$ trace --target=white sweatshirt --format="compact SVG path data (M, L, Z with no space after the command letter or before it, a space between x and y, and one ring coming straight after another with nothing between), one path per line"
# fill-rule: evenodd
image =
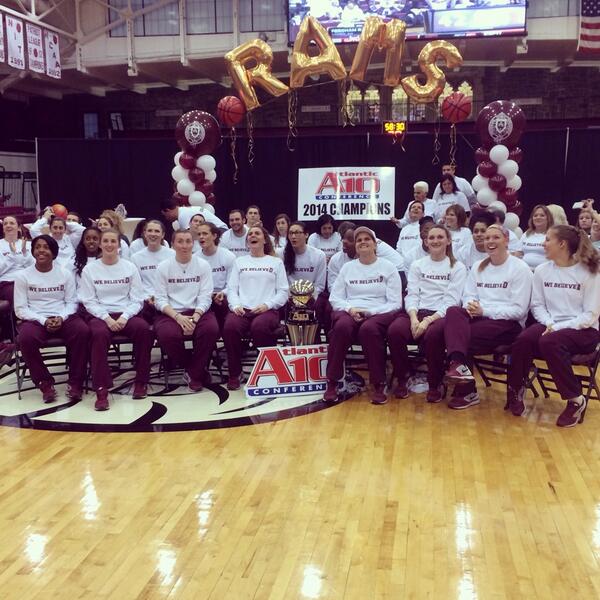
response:
M454 176L455 183L459 191L463 193L469 202L469 204L476 202L476 195L470 183L465 178ZM433 199L438 201L442 194L441 185L438 183L436 187L433 195Z
M236 258L234 254L229 250L219 245L216 251L213 255L207 255L202 252L197 255L206 261L210 266L212 270L213 283L214 287L214 292L220 292L225 290L227 286L227 282Z
M389 262L394 265L397 271L405 271L406 269L404 258L395 250L391 246L385 242L377 238L377 244L376 253L377 257L386 259Z
M435 200L427 198L423 203L424 205L424 216L429 216L434 217L437 206L437 202ZM409 215L410 208L415 200L411 200L406 209L403 217L396 222L396 226L400 229L410 224L410 220Z
M231 271L227 286L227 297L230 308L241 307L251 309L265 303L269 309L276 309L282 307L286 302L288 298L289 287L283 263L280 258L271 256L253 257L249 255L237 258Z
M591 273L585 266L580 263L570 267L558 267L554 262L550 261L538 266L535 270L533 278L533 289L531 307L532 312L536 320L540 323L555 330L570 328L574 329L597 328L600 311L600 276Z
M146 245L144 242L144 239L140 237L132 241L129 247L130 253L130 257L148 247ZM164 240L162 242L162 246L169 249L169 244Z
M48 272L41 272L33 265L19 272L16 277L14 291L14 307L15 313L19 319L38 322L44 326L47 318L57 316L64 320L69 316L75 313L77 309L77 297L74 279L71 273L61 266L54 263L52 269Z
M156 272L155 295L155 303L158 310L163 311L166 306L170 306L177 311L193 309L205 312L210 308L212 301L212 294L214 289L211 268L205 260L193 255L190 261L184 264L178 262L174 256L163 262L159 265Z
M437 205L434 218L439 223L444 217L448 207L454 204L459 204L467 213L471 210L466 196L463 192L459 191L458 192L447 194L448 193L441 194L437 199L434 193L434 199L436 199Z
M327 267L327 286L330 291L332 290L336 280L343 265L352 260L344 251L340 251L335 254L332 257L329 261Z
M455 253L455 257L461 262L470 270L473 266L475 262L483 260L487 257L487 253L478 251L475 245L471 239L471 243L463 246L459 247Z
M525 234L520 238L517 250L523 252L523 261L533 270L539 265L547 261L543 245L546 238L546 233L533 233L529 235Z
M350 261L342 267L331 292L330 302L334 310L347 311L351 308L363 309L368 314L381 314L401 309L402 303L402 284L397 270L388 260L377 258L373 263L366 265L357 260Z
M342 239L339 233L335 231L328 239L324 238L316 232L309 235L307 244L324 252L327 261L329 261L337 252L342 250Z
M462 227L457 230L451 230L452 244L453 253L456 255L460 248L469 246L473 244L472 237L472 233L470 229L466 227Z
M242 236L237 236L232 229L228 230L222 234L219 245L231 251L235 256L237 258L241 256L248 256L250 252L246 243L248 228L244 226L244 232Z
M15 243L15 253L10 248L10 244L4 239L0 239L0 282L7 282L14 281L18 272L34 264L35 261L31 253L31 242L27 241L25 253L22 253L22 240L18 239Z
M415 246L408 251L403 257L405 262L405 269L409 270L411 266L415 261L427 256L428 256L428 252L423 249L422 243L417 246Z
M141 311L145 294L139 273L135 265L127 260L119 259L117 263L108 266L101 260L90 262L84 267L78 292L79 301L83 304L87 311L95 317L105 320L112 313L120 313L124 320L136 315Z
M130 260L137 268L140 274L144 289L144 296L146 300L155 296L156 276L157 269L159 264L175 255L175 250L161 246L158 251L152 251L144 246L142 250L131 255Z
M400 253L403 257L416 246L421 244L420 231L420 227L418 222L414 222L406 225L401 229L396 246L396 251Z
M428 255L412 263L409 271L407 285L408 293L405 299L405 310L431 310L436 312L440 317L444 317L448 308L452 306L460 306L467 275L467 268L458 261L451 268L449 258L445 258L441 261L435 261Z
M188 229L192 217L197 214L201 214L207 222L215 224L217 228L223 229L227 229L227 225L214 214L211 212L200 207L193 206L185 207L179 207L177 222L178 222L180 229L184 230Z
M474 264L467 279L463 296L463 305L465 308L470 301L479 301L483 311L483 316L493 319L515 320L524 326L530 304L533 274L523 261L509 254L506 261L501 265L495 266L490 263L483 271L479 271L480 260Z
M287 276L290 285L297 280L306 280L310 281L314 284L315 290L314 294L315 298L325 289L327 273L327 263L325 253L314 247L307 245L303 254L296 254L295 261L295 271ZM283 259L283 250L280 255Z

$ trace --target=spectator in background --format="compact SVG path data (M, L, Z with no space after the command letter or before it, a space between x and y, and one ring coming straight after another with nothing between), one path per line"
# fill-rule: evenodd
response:
M577 227L583 231L589 236L591 234L591 230L593 221L593 215L591 209L585 208L580 211L578 216Z
M246 210L246 219L248 228L255 226L263 227L262 220L260 208L256 205L249 205Z
M449 174L444 174L440 182L441 191L435 199L437 204L434 217L437 222L441 222L445 214L447 208L452 205L459 204L465 211L468 215L470 211L469 203L465 194L458 189L456 182L453 176Z
M530 267L534 271L537 266L547 260L545 255L544 246L548 229L554 225L553 217L550 211L546 206L539 204L534 207L531 213L528 223L528 228L519 241L519 251L514 254L520 256Z
M274 250L286 248L287 243L288 229L289 229L291 221L290 217L284 213L280 213L275 218L275 226L273 232Z
M323 214L318 219L316 225L316 231L309 236L308 241L308 245L316 248L324 252L328 263L332 256L342 250L342 232L335 232L335 220L330 214Z
M457 189L463 193L467 199L469 207L476 203L476 195L470 183L465 179L456 175L456 165L444 164L442 167L442 180L445 175L453 176ZM440 182L436 187L433 196L433 200L439 202L443 192ZM466 207L466 212L470 212L470 208Z
M455 255L461 247L471 245L471 232L467 226L467 216L462 206L455 204L447 208L444 219L445 225L451 234L452 240L452 249Z
M549 204L551 205L546 205L551 214L552 214L554 225L569 225L568 220L565 212L563 207L559 205L555 204Z
M472 234L471 238L472 242L459 248L456 254L456 258L466 266L470 270L475 263L486 258L487 254L485 250L485 234L489 226L495 223L495 219L493 215L487 212L479 212L477 215L471 218L469 225Z
M230 229L224 232L221 237L221 246L231 251L237 257L249 255L249 249L246 242L247 240L248 227L245 225L246 219L244 211L236 208L229 212L228 220Z
M413 194L414 198L408 205L402 218L398 219L392 216L390 219L400 229L401 229L412 221L409 216L410 209L414 201L419 201L423 203L425 216L434 216L436 210L437 204L434 200L428 198L427 196L429 189L427 182L419 181L413 185Z

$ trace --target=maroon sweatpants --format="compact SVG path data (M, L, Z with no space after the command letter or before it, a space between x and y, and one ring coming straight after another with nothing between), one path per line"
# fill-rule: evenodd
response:
M32 380L37 387L43 382L49 382L54 383L55 380L44 363L40 352L49 338L62 337L69 354L69 374L68 381L70 385L82 386L85 378L88 355L90 332L89 327L83 319L76 315L71 315L63 322L62 326L58 331L50 333L45 327L38 322L32 321L25 321L19 325L18 332L19 349L30 372Z
M332 313L333 311L332 307L329 301L329 293L324 291L317 297L315 305L315 311L316 317L322 330L327 337L331 328Z
M226 318L230 311L228 305L226 298L224 301L220 304L218 304L213 301L211 305L211 311L216 318L219 328L219 332L222 332Z
M158 314L155 320L154 328L159 346L163 349L174 363L185 369L193 380L202 381L206 378L208 364L215 345L219 337L219 328L216 317L212 312L208 311L200 318L191 336L193 343L193 352L189 353L185 348L184 335L180 325L173 319L163 314ZM183 314L192 315L194 310L183 311Z
M111 331L103 320L93 317L87 322L91 333L91 342L90 353L92 380L95 388L112 388L112 376L108 361L107 355L113 335L123 335L131 339L133 346L136 373L135 378L136 383L148 384L150 369L150 358L154 337L152 330L146 321L141 316L133 316L127 322L124 328L116 334ZM120 315L112 315L116 319Z
M344 374L343 366L346 355L354 340L358 338L366 358L369 371L370 383L374 385L386 383L386 338L388 327L397 315L397 312L390 312L371 316L360 322L356 322L346 311L332 311L332 326L329 337L328 360L326 375L329 381L339 381Z
M5 339L12 338L11 319L11 314L14 304L14 281L7 281L5 282L0 282L0 300L8 301L10 305L10 312L3 313L0 317L0 340Z
M405 381L408 375L408 345L417 343L425 355L428 369L427 374L429 389L435 389L442 383L444 372L445 353L444 334L444 319L439 319L430 324L426 331L417 341L412 336L409 314L403 313L396 318L388 328L388 344L395 375L399 381ZM420 320L435 313L435 311L427 310L420 310L417 315Z
M229 372L229 377L239 377L242 370L242 339L249 335L255 347L267 347L276 345L277 339L276 331L279 325L278 309L271 309L259 315L251 315L239 316L232 312L227 315L223 329L222 336L228 358Z
M512 343L522 330L519 322L514 320L492 319L485 317L479 317L471 318L465 309L458 307L450 307L447 311L445 318L444 333L445 342L448 355L454 352L459 352L465 355L492 352L498 345L508 345Z
M580 382L573 372L571 365L571 358L573 354L583 354L593 352L600 339L600 333L596 330L591 328L578 330L574 329L564 329L542 335L546 328L543 324L536 323L523 331L512 344L511 357L508 373L508 383L512 388L517 389L523 385L528 374L534 358L541 358L546 361L559 393L564 400L576 398L581 395L582 391Z

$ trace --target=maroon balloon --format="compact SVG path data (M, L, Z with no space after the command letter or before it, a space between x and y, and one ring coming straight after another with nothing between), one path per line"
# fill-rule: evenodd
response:
M188 196L185 196L177 192L172 195L172 198L176 200L180 205L187 205L188 203Z
M216 119L210 114L203 111L195 110L184 114L178 121L175 130L175 137L181 149L185 152L195 157L206 154L211 154L221 142L221 138L220 127Z
M520 201L516 200L514 205L511 207L511 211L516 214L520 217L521 216L523 211L523 207Z
M184 168L189 170L194 168L196 163L196 158L190 154L184 153L179 157L179 162L180 166Z
M478 115L476 123L476 128L479 134L483 146L488 149L497 144L502 144L506 146L510 149L516 145L525 129L526 121L525 115L519 106L513 102L507 101L494 101L483 108Z
M199 168L195 167L190 170L188 174L188 178L197 186L199 186L203 184L205 180L205 174L203 170Z
M479 174L483 177L489 178L497 173L497 165L491 161L487 160L480 163L477 170Z
M206 198L206 201L209 203L214 205L216 201L216 197L214 194L210 193Z
M523 152L521 148L517 147L516 147L509 151L509 159L511 159L520 164L523 158Z
M499 198L506 204L507 208L512 210L513 205L518 202L518 192L511 188L506 188L499 193Z
M208 195L212 193L214 189L214 187L213 183L206 181L200 186L202 187L198 188L208 197Z
M489 178L488 186L495 192L499 192L505 188L507 183L506 179L503 175L499 174L495 174Z
M485 148L479 147L475 152L475 159L478 164L479 164L484 161L489 161L489 152Z

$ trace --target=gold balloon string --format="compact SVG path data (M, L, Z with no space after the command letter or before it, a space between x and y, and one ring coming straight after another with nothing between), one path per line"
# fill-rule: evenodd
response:
M236 155L236 143L237 135L235 127L231 127L230 146L230 154L234 165L233 182L235 184L237 183L239 170Z
M441 151L441 144L439 135L440 133L440 121L439 106L436 101L434 104L435 117L434 124L434 142L433 146L434 150L434 155L432 161L432 165L436 165L440 164L439 152Z
M450 160L450 166L456 166L457 137L456 125L453 123L450 128L450 150L449 154Z
M288 124L287 147L290 152L295 151L295 139L298 135L297 126L297 116L298 96L296 90L291 90L288 95Z
M354 107L352 103L348 103L348 88L346 80L342 80L338 82L338 98L340 114L340 119L344 128L348 125L355 126L354 117ZM349 85L353 85L351 81Z
M254 128L253 115L252 111L246 112L247 118L247 124L248 146L248 161L251 167L255 158L254 147L254 139L253 132Z

